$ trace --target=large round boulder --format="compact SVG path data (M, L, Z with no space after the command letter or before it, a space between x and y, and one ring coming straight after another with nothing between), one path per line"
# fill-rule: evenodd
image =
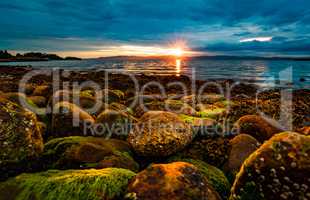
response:
M128 140L136 152L137 153L142 156L148 156L155 157L168 156L184 148L188 143L192 141L193 135L190 127L177 115L173 113L161 111L149 111L143 115L128 136Z
M207 178L194 166L191 164L183 162L175 162L168 164L155 164L150 166L142 172L138 173L135 177L130 183L128 187L128 194L125 196L129 199L144 200L165 200L169 199L178 200L190 200L194 199L205 200L216 200L221 199L217 193L208 182Z
M281 129L277 127L272 125L272 124L262 117L257 115L245 115L238 120L235 125L235 129L240 133L248 134L252 136L258 140L258 141L263 142L269 139L274 135L283 131Z
M227 162L229 153L231 148L229 143L230 139L227 137L217 136L213 136L215 137L196 137L194 141L183 150L177 155L183 158L189 158L201 160L219 168L222 168L225 162L226 163Z
M107 137L122 138L127 138L127 136L130 130L131 125L135 122L136 122L136 119L126 112L109 109L107 109L98 115L98 116L95 121L94 127L94 131L101 135L103 135Z
M95 121L93 117L76 105L68 102L63 101L58 103L54 105L53 109L52 120L52 136L56 136L60 137L65 136L80 135L84 135L91 134L92 126L93 125Z
M209 183L218 193L223 199L227 199L229 195L231 186L228 180L223 172L219 169L211 165L210 165L203 161L199 160L178 158L177 156L171 158L167 161L172 161L177 162L175 161L181 162L185 162L189 163L193 165L207 178Z
M55 170L31 174L23 174L4 182L0 183L0 200L16 200L20 199L27 200L32 200L36 199L45 200L57 199L62 200L75 200L80 199L103 200L110 200L123 199L124 194L129 181L136 174L126 169L110 168L105 169L97 170L93 169L87 170L67 170L63 171Z
M103 138L93 137L89 137L73 136L71 137L59 138L53 139L47 142L44 147L44 151L41 158L41 162L43 166L43 169L77 169L94 168L98 169L110 167L122 168L129 169L133 171L138 171L139 166L132 157L132 153L129 144L126 142L121 140L111 139L108 140Z
M37 123L37 119L35 114L15 104L10 101L0 98L0 149L1 147L0 156L0 178L19 171L24 171L26 167L30 164L29 160L35 159L39 156L43 149L43 141L41 133Z
M276 135L266 142L257 150L246 159L242 166L240 171L237 175L231 191L232 191L230 199L233 200L237 199L240 200L255 199L259 200L284 199L309 199L310 197L310 146L310 137L292 132L285 132Z

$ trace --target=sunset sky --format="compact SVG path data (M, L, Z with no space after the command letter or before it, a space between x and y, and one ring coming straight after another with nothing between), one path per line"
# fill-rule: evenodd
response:
M32 51L53 52L65 56L94 57L118 55L142 55L165 54L181 47L188 54L227 55L244 55L277 56L287 55L300 56L310 56L310 0L304 0L182 0L92 0L88 1L82 0L0 0L0 7L0 49L5 49L16 52Z

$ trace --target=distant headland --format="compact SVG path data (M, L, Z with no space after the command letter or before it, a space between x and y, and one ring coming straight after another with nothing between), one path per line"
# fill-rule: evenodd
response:
M36 52L30 52L22 54L18 53L15 55L13 55L6 50L0 50L0 62L16 62L35 61L41 61L60 60L82 60L81 58L73 57L61 57L56 54L51 54Z

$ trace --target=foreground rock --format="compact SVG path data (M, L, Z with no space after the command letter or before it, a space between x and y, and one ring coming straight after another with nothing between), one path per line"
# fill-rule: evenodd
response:
M249 135L244 134L240 134L233 138L230 142L231 149L229 155L228 160L224 168L226 172L229 176L230 180L234 180L235 176L239 171L243 163L249 156L251 154L258 148L260 144L259 143L256 139Z
M164 164L157 164L152 165L145 170L137 174L137 175L131 182L128 187L128 194L125 196L129 199L146 200L165 200L169 199L178 200L190 200L194 199L205 200L216 200L220 199L220 198L216 191L210 186L206 177L194 166L188 163L182 162L174 162L176 163Z
M310 156L310 137L301 135L293 132L284 132L273 137L265 143L246 160L237 176L232 189L231 200L238 199L242 200L247 199L262 199L266 200L277 199L310 199Z
M65 200L69 199L74 200L82 199L103 200L101 199L110 200L121 199L129 181L136 173L123 169L107 168L100 170L72 170L62 171L54 170L32 174L23 174L15 178L9 179L8 181L0 183L0 200L16 200L20 199L27 200L31 200L35 199L46 200L52 199Z
M53 139L45 144L42 160L43 168L46 169L78 169L93 168L100 169L110 167L122 168L129 169L133 171L138 171L139 165L135 162L131 156L132 155L129 144L123 141L114 139L107 140L103 138L90 137L86 137L72 136L74 137L69 137Z
M149 111L140 118L139 121L132 131L128 134L128 140L136 152L137 153L142 156L160 157L164 156L168 156L182 149L192 140L193 136L191 129L183 120L173 113L161 111Z
M91 134L91 128L88 128L93 125L95 121L93 117L76 105L68 102L63 101L65 102L60 102L54 105L52 119L52 131L54 135L51 136L58 137L77 135L84 135Z
M195 166L208 180L210 184L218 193L223 199L227 199L229 195L230 191L230 184L223 172L219 169L211 165L210 165L203 161L191 159L179 159L177 157L173 158L172 158L168 161L180 161L189 163Z
M19 172L31 167L30 161L37 158L43 150L43 141L41 133L39 128L37 124L37 119L34 113L24 109L8 100L0 98L0 149L1 147L0 156L0 179Z
M269 139L275 134L282 132L282 130L274 126L267 121L261 117L257 115L246 115L242 117L236 122L235 127L238 131L240 133L248 134L252 136L258 140L258 141L263 142Z

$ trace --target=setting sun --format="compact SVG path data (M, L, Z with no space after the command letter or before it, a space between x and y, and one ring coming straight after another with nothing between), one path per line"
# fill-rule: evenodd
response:
M177 49L172 49L171 54L175 56L180 57L184 54L184 51L180 48L175 48Z

